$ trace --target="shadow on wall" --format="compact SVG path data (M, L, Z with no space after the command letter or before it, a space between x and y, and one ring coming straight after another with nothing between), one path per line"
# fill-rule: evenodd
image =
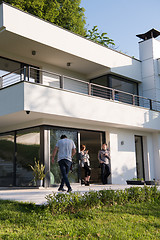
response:
M138 80L141 79L141 65L140 61L130 57L129 59L128 56L123 55L121 55L121 59L122 57L123 56L123 61L121 61L121 66L119 66L119 62L118 61L118 66L112 67L112 72L116 73L120 75L129 77L130 76L133 80L133 78Z
M160 116L160 112L152 111L147 111L144 115L144 123L143 127L148 128L152 128L159 129Z
M112 184L126 184L126 180L129 180L133 178L136 178L136 174L137 176L135 168L129 169L126 167L128 166L124 166L120 169L116 168L116 170L115 168L113 172L112 170Z

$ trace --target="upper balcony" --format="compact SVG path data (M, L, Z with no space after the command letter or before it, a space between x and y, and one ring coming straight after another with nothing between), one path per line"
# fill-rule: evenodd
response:
M1 87L0 92L0 102L4 104L0 104L0 132L12 129L17 129L39 124L47 124L49 119L52 125L56 120L59 125L61 120L66 124L68 120L68 123L71 128L76 123L83 124L93 124L99 130L100 125L102 129L106 126L117 127L124 127L130 129L146 129L147 131L156 130L160 130L159 122L160 114L160 103L150 99L109 88L96 84L91 83L45 71L36 68L28 67L24 67L13 72L2 76L0 80ZM28 116L26 114L27 110L32 113Z
M26 67L24 67L16 70L10 73L8 73L0 77L0 89L5 88L18 82L26 81L50 87L55 88L66 90L91 96L97 97L108 100L116 102L128 104L133 105L137 107L141 107L160 112L160 102L147 98L111 88L102 86L103 85L88 82L66 76L61 75L36 68L30 66Z

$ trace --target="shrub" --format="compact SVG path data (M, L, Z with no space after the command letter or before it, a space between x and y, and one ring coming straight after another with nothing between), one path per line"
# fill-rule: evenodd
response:
M67 194L61 193L55 193L47 195L46 197L48 205L52 213L63 212L77 212L84 208L87 208L100 207L104 205L113 205L117 204L122 205L129 203L154 202L160 200L160 192L158 191L156 186L151 187L147 186L143 186L145 187L133 187L123 190L110 190L90 191L83 194L83 195L79 193L71 193Z

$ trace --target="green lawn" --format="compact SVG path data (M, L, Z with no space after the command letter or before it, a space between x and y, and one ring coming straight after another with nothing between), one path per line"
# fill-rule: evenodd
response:
M143 239L145 240L150 239L160 239L160 202L128 203L122 206L120 205L110 205L96 208L96 207L89 210L85 209L74 213L58 213L52 214L48 207L38 206L31 204L26 204L14 202L0 200L0 239L10 239L8 240L16 239L37 239L35 240L44 239L105 239L103 240L112 239L121 239L125 240L138 239L138 240Z

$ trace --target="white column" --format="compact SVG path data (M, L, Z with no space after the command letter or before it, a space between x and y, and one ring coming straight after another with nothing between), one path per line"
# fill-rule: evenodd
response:
M155 173L154 176L155 174L154 178L157 180L160 180L160 134L158 133L154 133L153 136L153 142L154 158L154 169Z

